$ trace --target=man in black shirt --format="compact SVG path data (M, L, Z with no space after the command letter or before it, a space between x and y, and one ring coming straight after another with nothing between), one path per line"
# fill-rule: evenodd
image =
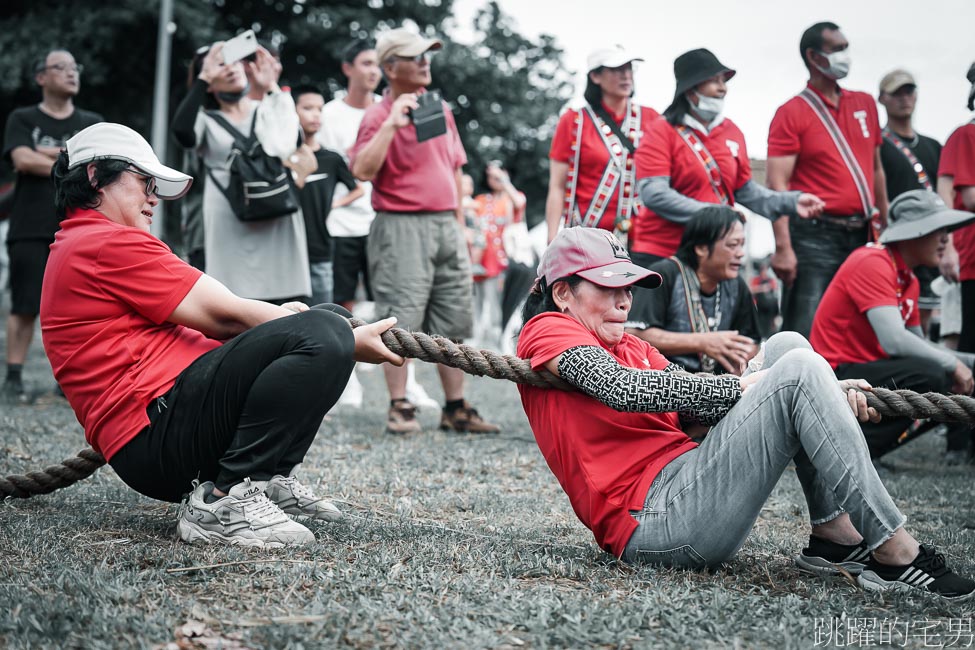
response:
M51 168L66 140L81 130L102 120L102 116L75 107L72 100L79 90L82 68L68 51L54 50L35 66L35 79L42 91L42 101L36 105L15 110L7 118L2 152L17 173L16 186L6 243L10 260L11 310L7 324L7 374L2 390L4 401L28 402L30 398L21 378L22 368L33 337L34 324L38 314L42 281L50 246L59 227L54 208L54 187L51 177Z
M883 131L883 142L881 148L881 161L885 172L888 198L892 201L899 195L905 192L918 189L936 191L937 174L942 145L934 139L917 133L913 128L912 121L917 99L917 84L912 75L905 70L897 69L884 76L880 83L878 100L885 107L888 119ZM938 268L922 266L915 269L921 289L918 307L923 331L927 334L931 311L940 307L940 298L931 290L931 282L938 277Z
M314 155L317 168L306 176L298 178L299 198L305 222L312 289L311 305L333 301L332 241L325 223L332 208L346 206L362 196L363 190L356 181L340 153L322 147L315 137L322 125L322 109L324 105L324 96L312 86L299 86L292 90L304 140L300 155ZM349 189L349 193L333 201L334 190L339 181Z
M675 256L658 261L649 268L662 276L662 285L654 290L635 289L626 327L628 332L649 342L670 360L693 372L733 373L740 376L757 352L760 335L756 308L747 284L739 273L743 261L745 240L742 215L729 207L716 205L700 209L688 223Z

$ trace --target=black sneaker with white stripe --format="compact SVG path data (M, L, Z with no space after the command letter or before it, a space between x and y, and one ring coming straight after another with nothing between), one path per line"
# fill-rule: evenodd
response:
M821 576L836 576L841 574L841 568L854 576L859 575L865 566L870 554L865 544L845 545L826 540L815 536L810 536L808 546L804 548L796 559L796 565L803 570Z
M889 590L906 591L916 590L932 594L953 602L961 602L969 600L975 593L975 581L959 576L947 568L944 556L932 547L921 545L919 554L909 565L895 566L882 564L871 558L858 578L858 583L865 589L875 591L885 591Z

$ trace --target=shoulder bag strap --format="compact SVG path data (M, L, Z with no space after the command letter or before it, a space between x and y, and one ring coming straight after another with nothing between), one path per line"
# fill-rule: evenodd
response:
M918 183L928 191L934 191L932 184L928 175L923 166L908 145L895 133L889 127L885 127L882 131L883 138L903 155L908 161L914 171L917 175Z
M704 144L690 128L684 125L677 125L673 127L704 168L713 191L722 205L731 205L731 198L723 184L720 168Z
M852 178L859 194L865 219L871 219L873 211L873 202L871 196L871 191L865 175L850 146L838 125L819 96L807 86L799 95L811 108L826 129L834 143Z

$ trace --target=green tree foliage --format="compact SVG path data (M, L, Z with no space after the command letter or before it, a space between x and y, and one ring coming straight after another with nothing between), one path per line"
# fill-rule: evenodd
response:
M263 42L279 48L284 69L282 84L313 83L334 94L344 86L339 56L348 41L411 22L428 35L444 38L446 46L433 63L434 84L455 109L458 126L470 159L469 171L479 181L485 162L499 158L512 170L516 183L529 197L530 217L540 219L547 183L547 148L559 109L571 92L559 49L547 35L533 40L518 33L494 1L478 12L473 25L473 43L452 43L446 34L452 24L452 0L345 0L326 2L311 0L178 0L174 1L170 116L185 92L188 66L197 47L253 28ZM78 104L148 135L151 124L159 3L142 0L74 0L71 4L58 0L4 0L0 15L0 113L3 120L12 109L39 101L40 94L34 82L33 65L54 46L69 49L85 67ZM178 162L178 150L171 146L170 163Z

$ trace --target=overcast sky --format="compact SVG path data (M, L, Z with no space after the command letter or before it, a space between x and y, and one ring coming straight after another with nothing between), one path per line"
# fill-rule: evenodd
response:
M765 158L768 126L776 108L802 89L808 76L798 53L798 41L805 28L823 19L837 23L851 43L852 66L849 76L840 85L876 95L880 77L898 66L913 72L920 88L914 127L943 143L953 129L972 117L965 107L969 85L964 75L975 58L975 0L889 0L882 2L824 0L800 3L777 0L700 0L696 2L631 0L498 0L503 10L515 18L518 30L527 35L553 34L565 51L566 66L575 72L577 93L581 96L587 52L603 45L619 43L646 60L635 72L636 100L661 112L671 101L674 89L673 60L681 53L700 46L712 50L723 63L739 72L729 85L725 113L743 130L751 157ZM486 3L482 0L455 0L456 17L460 25L469 25L476 9ZM883 108L879 106L881 125L886 120Z

